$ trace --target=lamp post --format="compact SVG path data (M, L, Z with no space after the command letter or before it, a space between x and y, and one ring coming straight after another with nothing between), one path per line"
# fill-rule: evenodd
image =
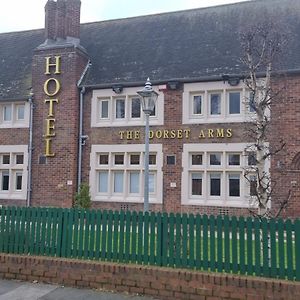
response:
M137 93L141 98L142 105L142 109L145 114L146 123L145 128L145 159L144 164L145 162L144 181L144 212L148 212L149 208L149 117L155 106L156 101L158 96L158 92L154 91L151 85L150 79L148 78L143 89L139 91L137 91Z

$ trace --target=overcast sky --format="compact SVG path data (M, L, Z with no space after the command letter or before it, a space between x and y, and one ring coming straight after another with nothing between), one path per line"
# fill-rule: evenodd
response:
M246 1L244 0L147 0L81 0L81 23L128 17L156 13L180 10L218 5L228 3L232 3ZM1 1L0 18L0 32L7 32L32 29L40 28L44 28L44 7L47 0L7 0Z

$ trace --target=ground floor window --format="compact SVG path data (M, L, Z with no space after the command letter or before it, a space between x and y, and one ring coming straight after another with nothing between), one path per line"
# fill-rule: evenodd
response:
M0 146L0 199L26 199L27 183L27 145L9 145L7 146Z
M133 202L143 202L144 194L144 161L145 157L143 144L135 145L93 145L91 153L91 163L90 182L92 198L95 201ZM163 157L161 144L150 145L149 162L149 198L151 203L162 203L162 165Z
M182 173L182 204L198 205L217 206L248 207L254 194L255 180L253 178L250 182L244 177L245 169L249 164L249 154L246 150L248 145L244 143L233 143L223 144L219 144L185 144L183 148L182 161L183 172Z

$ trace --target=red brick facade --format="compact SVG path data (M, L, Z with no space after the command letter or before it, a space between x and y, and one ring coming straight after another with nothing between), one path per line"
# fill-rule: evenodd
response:
M46 8L46 41L34 51L32 66L32 87L34 94L32 172L32 187L30 204L36 206L48 206L71 207L77 189L79 124L79 90L77 84L88 62L88 55L79 45L79 31L80 1L48 1ZM249 211L246 207L182 205L182 156L184 144L206 143L217 144L221 143L226 144L248 142L245 137L245 123L183 124L183 83L178 90L165 89L160 92L164 94L164 116L163 125L151 127L155 130L191 130L190 138L155 138L151 139L151 144L162 144L163 160L163 179L162 204L151 204L150 209L156 211L187 213L243 215L248 215ZM280 203L290 196L288 205L283 216L296 217L300 215L299 199L300 195L300 156L299 152L300 142L298 137L300 132L300 75L295 75L278 79L274 84L280 89L284 86L284 94L281 101L272 105L272 128L270 138L271 147L277 144L280 138L287 145L271 160L271 170L274 192L272 199L272 208L277 209ZM84 97L83 117L83 134L89 136L83 148L82 163L82 182L90 183L90 157L92 145L119 145L143 143L142 137L139 141L120 139L120 130L139 130L143 138L144 126L92 127L91 122L93 88L87 87ZM29 136L29 129L0 129L0 145L28 144ZM143 205L140 203L93 201L93 207L104 209L119 209L141 210ZM209 129L214 130L219 128L232 130L232 137L206 137L199 140L197 132ZM26 205L25 201L0 199L1 204ZM166 165L166 155L174 155L176 160L175 165ZM55 60L59 56L60 70L56 72ZM49 99L55 100L51 114ZM48 152L47 156L47 138L49 139ZM50 65L47 70L47 58ZM171 183L176 183L175 187L171 187ZM45 86L49 95L45 93Z

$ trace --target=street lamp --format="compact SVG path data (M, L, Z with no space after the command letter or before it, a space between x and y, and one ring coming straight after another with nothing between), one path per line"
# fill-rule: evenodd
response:
M150 79L148 78L143 89L139 91L137 91L137 93L141 98L142 105L142 109L145 114L146 121L145 134L145 163L144 184L144 212L147 212L149 209L149 117L155 106L156 101L158 96L158 92L154 91L151 85Z

